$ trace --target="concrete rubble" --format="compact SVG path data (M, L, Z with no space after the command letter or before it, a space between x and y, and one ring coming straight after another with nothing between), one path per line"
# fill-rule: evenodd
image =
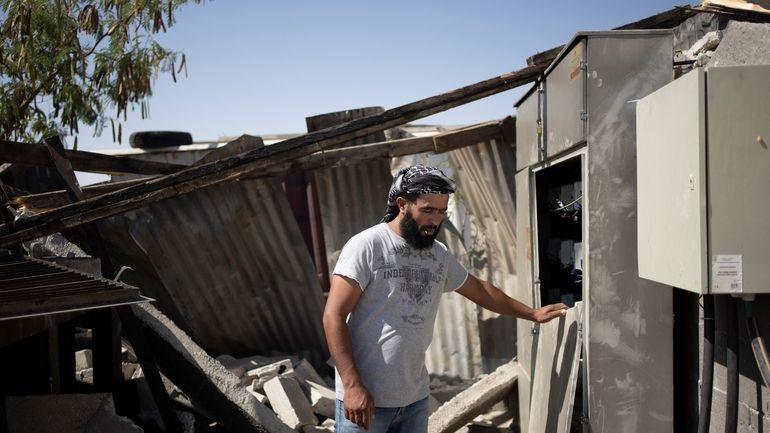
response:
M275 412L280 420L297 431L305 433L326 433L334 431L334 421L336 397L331 377L322 377L307 360L295 357L265 357L257 356L238 359L225 355L216 358L233 373L238 373L245 390L259 402L268 406ZM490 374L482 377L477 382L461 381L450 383L435 378L431 383L430 406L431 415L429 429L432 432L473 431L505 431L505 426L514 423L513 414L505 400L510 396L519 371L518 363L512 361ZM246 379L253 381L247 385Z
M717 30L708 33L696 42L688 49L680 53L676 56L677 60L686 61L694 61L699 66L705 66L710 60L715 50L719 45L722 40L723 35L722 32Z
M522 369L516 361L511 361L483 378L441 406L430 416L428 429L429 433L445 433L454 432L470 422L476 417L487 411L495 404L510 394Z
M770 23L758 23L735 21L730 21L723 31L723 38L719 45L714 51L709 66L724 66L770 64L770 45L768 41L770 37Z
M111 394L55 394L53 395L38 395L6 397L5 402L8 425L8 433L47 433L51 432L64 433L95 433L99 432L124 433L140 433L144 431L134 424L130 419L116 415Z
M318 420L313 413L313 409L304 394L296 380L292 377L286 377L280 376L269 380L265 383L264 388L265 393L273 409L281 420L294 429L298 430L307 425L316 425Z
M307 360L293 356L272 357L256 356L238 359L225 355L217 358L228 370L238 376L247 393L260 403L269 406L284 423L298 431L307 432L333 432L334 420L335 395L332 378L322 377Z
M310 388L310 399L314 413L330 418L334 418L336 397L334 390L328 387L312 381L307 382Z

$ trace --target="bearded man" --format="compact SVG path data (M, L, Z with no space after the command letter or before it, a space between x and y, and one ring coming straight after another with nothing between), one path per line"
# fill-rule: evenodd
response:
M386 214L380 223L352 237L344 247L333 272L331 288L324 312L323 321L327 342L335 364L336 388L336 432L427 433L429 380L425 364L425 352L431 340L440 297L445 292L455 291L481 306L496 313L541 323L566 314L567 305L559 303L538 308L532 308L508 296L497 287L470 274L447 249L445 245L435 240L447 211L449 195L455 191L454 183L438 168L418 165L398 171L389 192Z

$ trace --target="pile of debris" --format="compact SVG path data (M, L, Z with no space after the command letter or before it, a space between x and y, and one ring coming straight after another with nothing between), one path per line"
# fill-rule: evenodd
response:
M334 432L335 401L336 397L333 387L333 380L327 376L322 378L308 361L294 356L265 357L259 356L237 359L227 355L216 358L222 365L239 378L246 391L262 404L269 405L281 421L293 429L307 433L316 432Z

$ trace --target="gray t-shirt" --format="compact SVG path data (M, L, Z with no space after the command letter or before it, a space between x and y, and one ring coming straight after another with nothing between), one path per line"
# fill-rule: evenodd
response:
M441 294L458 289L466 280L468 273L442 243L436 241L431 248L422 250L414 249L384 222L353 236L344 247L333 273L351 278L358 282L363 293L347 320L351 335L354 360L365 385L373 397L377 407L402 407L427 397L429 380L425 364L425 352L431 341L435 319ZM336 393L338 399L344 400L344 390L338 373L336 373Z

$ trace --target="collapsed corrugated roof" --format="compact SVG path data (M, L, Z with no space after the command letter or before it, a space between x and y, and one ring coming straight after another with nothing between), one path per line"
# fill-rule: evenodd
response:
M150 301L151 299L141 296L138 288L91 275L58 265L33 258L17 256L0 256L0 320L105 307Z

